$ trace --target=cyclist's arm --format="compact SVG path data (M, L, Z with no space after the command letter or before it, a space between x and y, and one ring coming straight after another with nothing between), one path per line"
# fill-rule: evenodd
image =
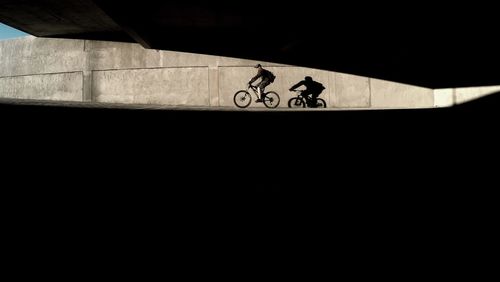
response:
M293 86L289 89L289 91L293 91L297 88L303 85L304 85L304 81L302 81L298 83Z
M253 77L249 82L249 84L251 84L255 81L260 77L262 76L262 75L261 71L259 71L256 76Z

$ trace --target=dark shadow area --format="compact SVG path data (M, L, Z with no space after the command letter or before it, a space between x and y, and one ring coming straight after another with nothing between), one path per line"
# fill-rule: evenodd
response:
M500 114L500 92L494 92L496 93L489 94L481 97L455 106L453 109L460 114L465 116L466 115L472 118L476 115L491 115ZM471 114L472 116L468 115Z
M75 177L85 184L87 175L91 178L101 175L110 182L133 178L135 169L152 173L152 178L135 179L135 185L150 184L165 175L182 178L178 187L193 187L190 183L202 180L208 183L233 183L232 177L245 180L234 185L278 189L314 186L321 187L323 179L333 185L352 182L353 175L365 175L367 180L375 182L383 181L387 186L395 185L400 177L424 189L432 189L428 182L435 176L441 180L440 186L482 168L485 174L474 180L479 183L491 176L488 172L493 168L485 158L494 162L498 156L500 141L496 130L500 112L500 92L451 108L404 110L331 111L243 111L138 110L81 108L0 104L0 117L2 124L0 131L4 163L12 170L43 170L52 167L47 163L54 161L60 171L54 171L54 176ZM303 177L293 178L298 168L304 165L313 165L320 175L334 175L332 179L320 177L309 180ZM266 174L261 174L258 168L262 163L269 169Z
M310 272L297 274L290 266L310 267L318 275L318 265L330 269L321 253L330 252L344 260L350 276L358 270L360 264L367 264L371 273L394 273L394 268L427 276L437 274L424 272L420 265L422 258L443 270L444 260L452 265L444 275L448 278L458 265L471 269L470 257L482 267L493 264L488 257L476 256L476 249L488 250L493 239L496 209L497 166L499 143L497 131L499 93L485 98L485 109L476 103L447 109L332 112L325 111L289 112L116 110L34 106L0 105L0 137L3 193L8 241L17 243L13 257L23 259L28 252L38 275L80 271L91 276L98 267L87 268L86 262L103 265L104 270L113 271L109 277L120 275L124 266L162 269L156 254L161 251L175 257L170 265L188 274L193 264L198 265L204 276L212 271L216 254L230 259L224 265L236 271L256 272L243 267L241 261L258 259L276 268L276 259L285 264L284 273L311 278ZM390 269L385 271L373 263L381 260L381 253L389 257ZM57 270L43 265L49 253L57 257ZM415 269L407 263L414 260L419 268ZM127 277L135 275L126 270ZM272 258L262 255L271 252Z
M441 205L463 208L493 198L490 194L498 181L495 163L498 159L500 139L497 134L500 100L498 93L468 104L444 109L364 111L272 111L258 112L237 110L233 111L189 111L94 109L36 106L0 105L2 162L2 182L17 187L40 187L63 189L75 202L81 197L94 200L102 198L108 203L123 196L129 199L140 195L145 202L153 200L158 208L166 203L175 205L179 199L204 206L230 198L225 204L237 209L239 204L266 201L269 206L299 203L308 207L349 209L349 205L374 207L390 202L394 214L410 205L415 213L425 213L428 206L420 206L422 202L437 208ZM39 190L36 194L44 197L45 190Z
M495 130L500 108L500 93L496 93L452 108L397 110L333 111L277 111L269 110L260 112L239 110L229 111L163 110L133 110L14 105L2 104L0 111L2 122L2 141L4 148L14 147L50 158L51 152L59 153L64 158L74 155L85 159L91 157L106 157L112 162L137 157L142 158L155 157L160 161L176 159L178 167L189 167L197 163L208 170L213 169L212 163L223 155L224 164L253 160L269 162L303 161L323 159L331 166L339 168L347 166L367 168L386 158L396 158L403 162L417 163L415 158L434 168L436 161L446 162L453 158L484 150L496 151L498 146L489 147L497 139ZM259 151L257 144L269 144L264 151ZM94 165L101 166L102 162L89 159ZM300 144L309 144L313 147L302 148Z
M37 277L80 276L116 278L119 274L142 279L159 269L168 275L192 275L235 277L248 274L283 279L284 273L309 280L332 275L332 265L351 278L363 275L393 277L401 281L401 276L449 278L453 275L476 279L494 267L490 252L496 243L498 168L500 142L497 131L499 118L500 92L459 106L443 109L364 111L262 111L181 111L100 109L0 104L0 154L4 237L6 245L14 247L5 266L19 277L31 272ZM493 41L498 35L498 9L484 3L439 5L423 3L309 1L298 4L287 1L248 2L187 0L126 2L120 1L0 0L0 20L22 30L46 37L69 34L74 38L103 39L103 33L126 39L123 33L152 48L239 57L350 73L434 88L499 85L500 47Z
M235 1L204 1L192 0L160 2L149 0L125 3L108 0L58 2L49 0L34 1L0 1L0 19L12 26L37 36L78 38L95 39L122 40L126 42L131 38L148 48L236 57L316 68L353 74L433 88L499 85L498 67L500 63L499 45L493 41L497 34L496 9L487 5L455 4L451 6L438 7L433 4L418 3L407 6L388 2L362 3L355 1L336 3L334 11L325 2L312 0L306 3L292 4L285 0L268 1L263 7Z
M296 65L349 73L434 88L494 85L500 84L500 80L496 74L500 61L497 44L488 41L496 35L496 14L484 7L453 5L454 14L446 9L426 4L411 5L415 14L408 13L408 7L386 3L337 3L332 11L324 2L310 1L296 5L283 1L268 2L264 9L227 1L218 1L207 4L201 1L180 1L161 4L146 1L143 5L125 4L118 9L112 1L100 0L98 5L120 23L134 30L154 48L220 55Z

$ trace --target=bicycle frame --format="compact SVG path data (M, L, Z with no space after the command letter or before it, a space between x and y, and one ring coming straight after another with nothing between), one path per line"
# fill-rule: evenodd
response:
M306 97L301 94L306 90L292 90L292 92L296 92L297 96L297 98L304 99L306 101L307 101L311 99L309 95Z
M278 107L280 102L280 98L278 94L273 91L269 91L259 94L260 90L259 92L258 86L251 85L249 84L246 90L242 90L238 91L234 94L233 100L237 107L244 108L248 107L252 100L252 92L253 92L257 102L261 102L268 108L274 108Z
M292 92L296 92L297 96L290 99L288 103L288 107L292 107L290 103L294 100L295 100L294 106L300 106L300 103L297 102L302 101L305 105L305 107L310 108L318 108L318 107L322 108L326 108L326 102L324 99L317 97L315 103L313 103L313 99L311 95L306 96L302 94L307 90L289 90Z
M260 99L260 96L259 96L257 88L259 87L253 85L249 85L248 88L249 89L251 89L257 99Z

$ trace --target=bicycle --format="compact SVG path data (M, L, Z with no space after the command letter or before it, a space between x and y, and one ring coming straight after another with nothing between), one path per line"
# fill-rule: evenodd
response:
M252 96L249 92L250 88L256 97L256 100L260 98L258 93L257 86L249 85L248 86L247 90L241 90L235 93L233 99L236 106L240 108L245 108L249 106L252 101ZM280 97L275 91L270 91L263 94L263 104L268 108L277 108L280 102Z
M295 97L291 98L288 102L288 107L291 108L305 108L306 106L309 108L326 108L326 102L325 100L321 98L317 98L317 103L316 105L312 105L312 98L308 97L305 97L301 94L305 91L303 90L292 90L292 92L298 92L297 97Z

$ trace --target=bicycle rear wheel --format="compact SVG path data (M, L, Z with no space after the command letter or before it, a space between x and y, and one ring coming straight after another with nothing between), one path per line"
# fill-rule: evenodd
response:
M275 92L271 91L272 92L267 92L263 101L264 105L268 108L274 108L278 107L279 103L280 103L280 99L279 95Z
M245 108L249 106L252 100L251 96L249 92L244 90L239 90L241 91L236 92L233 99L235 105L240 108Z
M315 107L320 108L326 108L326 102L325 100L321 98L317 98L317 106Z
M303 99L296 97L292 98L288 101L288 107L291 108L305 108L306 106L306 104Z

